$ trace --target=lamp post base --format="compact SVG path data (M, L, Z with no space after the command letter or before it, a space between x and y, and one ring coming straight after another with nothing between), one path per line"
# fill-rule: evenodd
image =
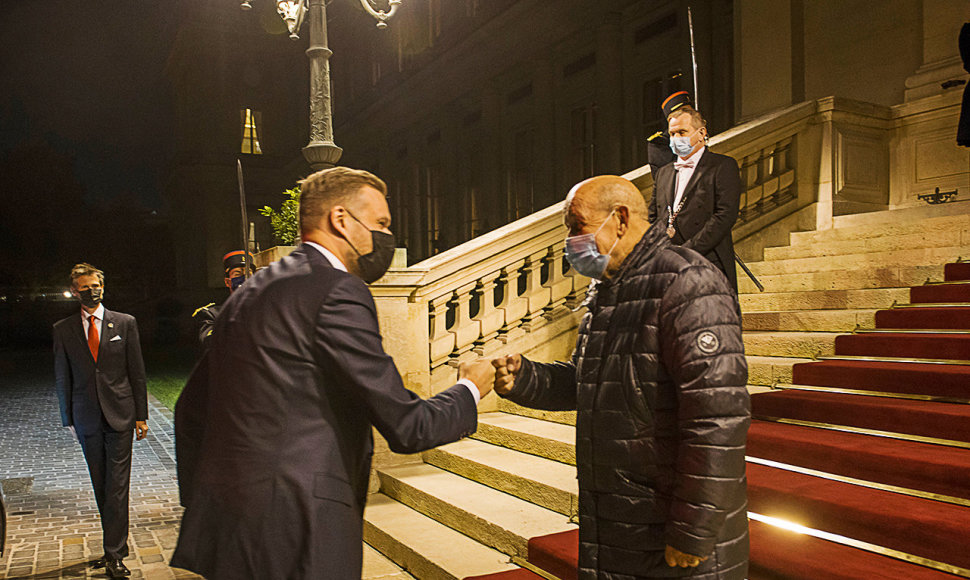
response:
M302 151L304 156L311 168L315 171L334 167L341 157L343 150L331 142L311 141Z

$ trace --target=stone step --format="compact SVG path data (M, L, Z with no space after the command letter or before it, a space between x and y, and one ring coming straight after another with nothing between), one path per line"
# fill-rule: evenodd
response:
M857 328L866 329L875 329L875 309L850 309L848 310L801 310L779 311L744 311L742 318L743 331L807 331L830 332L848 332Z
M364 540L398 565L420 580L459 580L469 576L491 574L516 569L515 565L510 563L508 555L486 546L383 494L377 493L369 496L364 515Z
M925 212L906 210L887 211L836 217L832 229L801 232L794 232L790 234L791 245L813 244L819 242L886 237L899 237L927 232L960 229L970 225L970 206L951 207L936 215L929 215ZM953 212L952 215L940 215L946 212Z
M562 532L575 528L564 515L429 464L416 464L379 470L382 493L433 519L487 546L512 556L528 557L528 540L533 537Z
M805 358L835 354L835 342L840 333L832 332L756 332L744 332L743 338L746 356Z
M779 383L791 383L792 368L795 364L813 361L809 358L798 357L746 356L748 367L748 384L758 386L769 386Z
M770 292L739 295L742 312L755 311L826 310L863 309L878 309L887 308L896 303L908 303L910 298L910 288L874 288L843 290L826 290L799 292Z
M970 255L970 246L961 245L941 248L922 248L875 252L866 252L841 255L836 258L831 256L819 256L747 263L748 267L760 279L764 276L772 276L795 273L799 274L848 270L863 268L896 268L908 266L924 266L936 264L941 265L955 261L962 255Z
M414 577L406 572L393 562L368 544L364 543L363 562L361 580L415 580Z
M926 229L915 233L901 235L829 240L815 240L787 246L765 248L764 255L765 261L773 261L812 257L835 256L893 251L897 250L958 247L970 244L970 219L967 224L959 224L951 228L944 228L931 231Z
M570 465L471 439L467 439L424 452L423 457L427 463L506 493L567 516L574 516L577 512L578 486L576 468Z
M503 413L486 413L479 415L477 432L471 437L482 441L560 462L575 465L575 430L572 426L519 415Z
M505 399L498 399L498 410L507 413L519 415L567 425L575 425L576 411L549 411L534 409L523 407Z
M832 270L798 273L794 272L774 275L757 275L759 280L765 288L765 293L806 292L817 291L880 288L902 288L922 285L928 281L942 281L943 273L943 261L936 265L878 267L862 265L852 270ZM742 273L738 273L739 294L756 294L760 293L752 281Z

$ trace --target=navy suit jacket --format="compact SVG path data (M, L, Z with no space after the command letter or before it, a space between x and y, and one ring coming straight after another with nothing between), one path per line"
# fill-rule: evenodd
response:
M247 578L360 578L361 567L362 517L368 486L373 448L372 427L376 427L395 452L414 453L467 436L477 428L477 411L473 395L464 385L456 385L427 401L406 389L391 357L384 352L373 298L362 280L332 267L321 253L306 244L251 278L226 301L217 319L211 347L193 372L177 404L175 418L180 491L186 508L172 565L199 572L211 580Z
M715 153L707 149L701 157L685 189L686 201L674 224L677 231L672 243L695 250L709 259L716 257L731 285L737 292L737 281L732 233L739 211L740 196L743 189L737 162L731 157ZM649 219L652 224L657 219L667 219L668 207L672 207L676 192L676 171L672 162L656 170L654 195L649 206Z
M56 391L59 398L62 426L74 426L78 434L89 434L103 429L102 416L112 430L120 432L134 429L135 421L146 421L148 416L145 372L136 320L133 316L104 309L97 364L91 354L84 331L80 312L54 324L53 335Z

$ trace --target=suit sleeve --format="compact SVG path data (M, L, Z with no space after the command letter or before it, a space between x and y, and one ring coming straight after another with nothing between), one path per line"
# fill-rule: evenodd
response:
M72 377L70 365L60 334L60 330L55 326L53 334L54 366L55 374L55 389L58 397L62 426L73 426L72 401Z
M675 465L675 480L665 531L665 542L683 552L704 557L712 552L719 531L729 510L738 508L739 496L745 493L745 447L750 418L750 402L747 390L747 369L736 302L726 280L710 266L693 266L681 272L665 293L660 311L660 334L663 362L670 373L676 389L678 402L678 443Z
M126 342L126 354L128 379L131 387L135 405L135 420L140 421L146 421L148 417L147 397L146 374L140 344L140 339L136 320L132 317L129 322L128 336Z
M733 227L737 220L742 186L739 169L736 161L729 157L720 157L713 178L714 212L702 227L684 246L694 250L703 255L710 253L726 236L730 236ZM729 263L726 267L733 266Z
M347 277L337 282L321 307L316 321L315 340L318 353L336 365L341 375L333 383L359 401L365 409L371 422L387 441L391 449L398 453L414 453L457 440L474 432L477 427L477 410L473 396L464 385L458 384L435 396L425 400L404 387L401 377L392 359L383 349L374 302L365 285L355 278ZM332 367L326 360L320 360L324 368Z

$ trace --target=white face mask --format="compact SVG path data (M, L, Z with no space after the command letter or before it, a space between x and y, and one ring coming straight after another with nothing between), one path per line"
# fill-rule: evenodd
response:
M670 139L670 147L674 154L680 157L688 157L692 152L694 147L691 143L692 136L700 130L699 128L688 135L684 136L672 136Z
M614 209L594 233L567 237L565 241L565 255L570 264L580 274L598 280L602 279L610 259L610 254L618 242L618 238L606 254L600 254L595 238L613 214Z

